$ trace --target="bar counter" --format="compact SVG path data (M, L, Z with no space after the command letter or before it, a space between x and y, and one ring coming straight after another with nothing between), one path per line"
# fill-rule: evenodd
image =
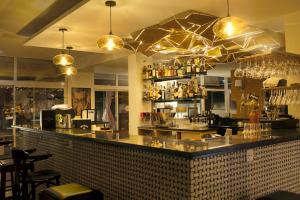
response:
M54 168L62 173L62 182L77 182L102 191L107 199L255 199L263 195L279 189L294 192L300 192L300 135L296 129L287 134L283 133L272 137L256 139L244 139L240 136L234 136L228 140L222 136L202 141L191 141L159 138L144 136L131 136L127 138L98 137L88 131L68 130L42 130L15 126L18 130L17 146L21 148L36 148L43 151L47 151L53 154L53 158L46 161L40 167Z

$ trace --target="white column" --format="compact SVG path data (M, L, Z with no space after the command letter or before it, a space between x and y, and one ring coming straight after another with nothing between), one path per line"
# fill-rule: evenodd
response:
M142 70L144 65L152 64L152 58L147 57L140 54L133 54L128 56L128 85L129 91L128 89L129 95L129 134L134 135L138 135L138 131L137 127L141 125L139 116L141 112L150 112L151 110L151 103L147 103L142 101L143 93L143 88L144 84L142 78Z

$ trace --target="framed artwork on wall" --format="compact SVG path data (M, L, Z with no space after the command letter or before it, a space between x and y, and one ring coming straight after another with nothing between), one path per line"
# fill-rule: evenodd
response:
M89 88L72 88L72 108L75 110L76 116L81 116L81 114L82 110L91 109L91 89Z

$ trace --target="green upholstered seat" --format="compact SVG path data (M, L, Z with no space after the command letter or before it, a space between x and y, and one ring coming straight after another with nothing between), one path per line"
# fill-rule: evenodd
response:
M72 197L80 196L86 194L91 193L92 191L91 189L85 186L75 183L69 183L71 184L66 184L58 186L51 187L42 192L45 193L49 196L56 200L62 200L69 199Z

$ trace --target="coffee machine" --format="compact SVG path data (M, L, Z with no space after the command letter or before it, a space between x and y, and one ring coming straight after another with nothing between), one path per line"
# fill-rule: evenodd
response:
M72 119L75 115L75 111L73 109L69 109L65 110L55 109L57 110L42 110L40 116L40 124L42 129L55 129L57 128L68 129L72 128Z

